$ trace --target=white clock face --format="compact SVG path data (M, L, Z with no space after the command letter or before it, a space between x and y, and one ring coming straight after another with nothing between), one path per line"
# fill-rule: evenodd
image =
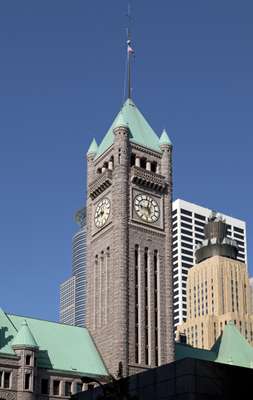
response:
M135 197L134 202L134 207L137 214L139 218L140 218L144 221L149 223L153 223L157 221L159 219L160 213L159 206L157 202L151 196L143 194L139 194Z
M96 208L95 215L94 220L95 218L95 224L97 228L102 228L100 227L104 226L108 219L109 218L111 205L109 199L107 198L105 198L99 202Z

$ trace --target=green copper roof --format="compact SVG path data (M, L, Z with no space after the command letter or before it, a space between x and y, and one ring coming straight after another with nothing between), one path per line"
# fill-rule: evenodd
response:
M94 137L91 143L87 152L87 154L96 154L97 152L98 146L96 141Z
M12 347L23 347L38 348L38 345L26 321L27 320L24 320L21 325L21 327L18 332L13 341L12 342Z
M35 342L39 346L37 363L38 367L42 368L71 372L75 375L83 374L89 376L107 376L108 372L96 347L87 329L63 324L8 314L4 313L0 308L0 328L1 332L0 339L0 352L11 356L15 355L12 345L16 340L17 336L22 332L24 319L26 319L27 324Z
M193 347L187 344L180 343L176 342L175 348L176 352L175 351L176 356L176 360L179 360L185 358L189 358L200 359L208 361L215 361L216 357L216 353L212 351L204 349L196 348Z
M119 125L119 119L121 123L127 124L130 132L129 134L131 142L138 144L144 147L155 151L161 153L158 135L154 131L141 113L131 99L127 99L121 110L116 117L112 125L100 144L97 153L96 158L102 154L113 144L114 138L113 129Z
M253 368L253 348L241 334L232 321L230 321L224 328L223 333L213 347L212 350L216 352L217 354L216 362L240 366L242 367Z
M249 344L236 327L231 320L225 327L223 332L218 339L214 345L211 350L207 350L193 347L189 345L181 343L176 342L176 360L187 358L191 358L200 359L233 365L242 367L253 368L253 347Z
M125 120L124 116L122 112L119 112L119 113L116 119L114 126L114 128L119 127L128 127L128 123Z
M161 136L159 141L160 145L172 145L172 143L165 129L164 129Z

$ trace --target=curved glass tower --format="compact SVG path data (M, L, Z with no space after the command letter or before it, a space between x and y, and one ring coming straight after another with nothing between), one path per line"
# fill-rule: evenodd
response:
M86 256L87 252L86 229L86 209L84 208L77 212L75 216L75 220L80 226L79 231L73 236L72 245L72 275L75 276L75 325L80 326L84 326L85 324L86 304L85 300L86 296Z
M86 304L86 257L87 251L86 228L86 209L82 207L75 215L75 220L80 227L79 231L73 236L72 243L72 276L60 285L60 322L71 325L81 326L81 327L85 326Z

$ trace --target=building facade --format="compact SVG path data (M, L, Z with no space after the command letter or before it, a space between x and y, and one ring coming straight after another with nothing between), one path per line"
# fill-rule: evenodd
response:
M82 207L75 215L75 220L80 227L79 231L73 236L72 243L72 276L60 285L60 322L71 325L85 327L86 303L86 265L87 249L86 226L86 209Z
M177 198L173 203L173 279L174 301L174 323L175 327L186 321L187 307L186 288L188 271L195 263L195 247L202 242L204 238L204 227L212 211L209 209ZM247 264L247 245L246 224L244 221L219 213L226 221L228 225L228 229L227 233L228 237L236 240L239 247L238 260Z
M187 286L187 321L177 327L177 333L183 333L187 339L187 343L193 346L207 349L211 348L224 329L225 325L232 321L247 341L253 345L253 317L251 307L251 301L249 281L246 264L237 259L238 247L236 241L227 237L227 225L221 217L213 216L205 227L205 237L203 242L198 247L195 255L197 264L190 269L188 273Z
M167 363L174 360L173 318L171 228L172 166L172 145L165 131L158 137L130 98L128 99L115 119L99 146L94 139L87 153L88 171L87 226L87 317L86 324L112 375L125 376L144 369Z
M83 382L89 377L95 381L107 382L108 378L108 372L99 353L98 352L88 331L84 328L75 327L57 323L9 314L0 309L0 398L5 400L66 399L78 392L87 389L87 384Z
M76 288L75 290L76 283L76 279L74 275L60 285L60 322L66 324L71 325L75 325L75 308Z
M251 311L253 315L253 278L252 276L249 280L250 289L251 301Z

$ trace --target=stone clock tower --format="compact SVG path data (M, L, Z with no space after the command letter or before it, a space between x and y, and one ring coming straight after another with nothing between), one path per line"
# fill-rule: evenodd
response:
M173 299L172 278L171 221L172 181L172 145L165 131L158 137L131 99L128 99L115 119L112 125L99 146L94 139L87 153L88 171L87 222L87 246L88 250L87 273L87 325L110 372L114 375L128 375L152 367L174 361Z

